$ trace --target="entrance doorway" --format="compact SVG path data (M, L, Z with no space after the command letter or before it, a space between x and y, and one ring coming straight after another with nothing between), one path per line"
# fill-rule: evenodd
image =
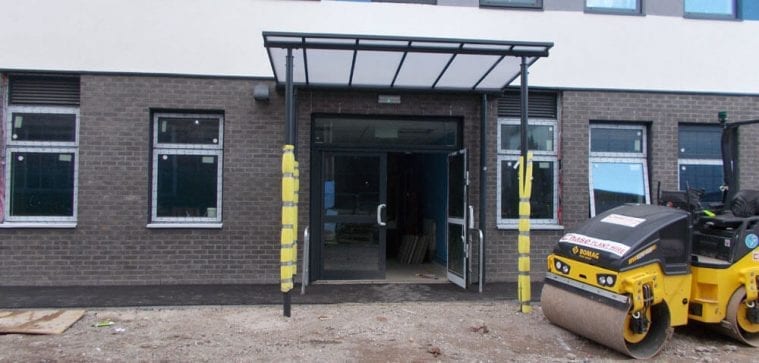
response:
M464 239L466 217L465 154L456 150L460 143L459 121L448 118L436 121L364 119L346 122L346 118L315 118L312 145L312 187L311 220L312 226L311 271L313 280L365 280L391 282L428 283L451 281L463 286L466 254ZM415 137L403 140L404 135L411 132ZM450 177L458 180L452 184ZM371 145L379 141L383 145Z
M446 167L447 153L428 153L396 152L388 154L388 207L387 212L388 226L386 256L387 266L386 280L400 282L445 282L447 257L445 229L446 217L446 192L447 188Z

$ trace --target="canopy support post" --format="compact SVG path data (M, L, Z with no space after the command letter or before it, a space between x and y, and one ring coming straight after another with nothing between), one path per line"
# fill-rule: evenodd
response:
M293 61L292 48L287 48L286 65L286 85L285 100L286 114L285 135L286 137L285 144L295 145L295 117L294 96L293 73Z
M521 120L520 135L521 139L520 146L520 153L521 157L526 158L528 150L528 129L527 131L528 123L528 65L525 57L521 57L520 90L520 122Z
M286 80L285 103L286 109L285 144L296 146L295 135L294 98L293 73L293 59L292 48L287 48L286 63ZM291 316L291 300L290 289L283 291L283 314L286 318ZM297 231L292 232L297 236ZM292 281L289 286L292 287Z
M531 167L531 160L528 154L528 94L529 90L528 85L528 65L526 57L521 57L520 106L521 125L520 130L521 141L520 145L519 186L519 196L520 200L519 215L520 213L518 244L518 290L520 305L520 311L524 313L528 313L532 310L530 305L531 297L530 264L530 203L532 168Z

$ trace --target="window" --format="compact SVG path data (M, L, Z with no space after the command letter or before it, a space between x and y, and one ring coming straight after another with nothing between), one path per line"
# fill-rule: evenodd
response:
M181 114L159 113L153 116L153 139L151 221L155 223L194 224L202 223L211 224L219 224L222 220L221 206L222 196L223 116L211 114Z
M320 117L313 120L312 143L320 145L361 146L370 146L385 147L389 146L422 147L442 147L459 148L461 143L458 120L437 118L428 120L419 119L409 120L390 118L346 118Z
M480 6L496 6L503 7L526 8L534 8L541 9L543 6L543 0L480 0Z
M556 119L530 119L528 127L528 147L533 153L533 181L531 201L531 215L533 226L558 224L558 159L556 147L558 138L557 123ZM521 128L519 119L509 118L499 119L498 140L498 188L497 192L498 226L502 228L515 228L519 220L518 205L519 201L518 188L518 168L516 168L521 146L520 132Z
M736 18L737 13L736 10L736 0L684 0L684 15L687 17L710 18L724 18L731 19Z
M706 192L702 198L702 202L720 202L722 197L720 187L723 182L723 175L721 147L721 127L714 125L693 125L681 124L678 131L679 147L678 165L679 189L686 191L688 187L702 189Z
M370 0L373 2L380 2L401 3L408 3L427 4L433 5L437 4L437 0Z
M11 75L9 79L7 105L4 111L3 129L7 131L4 136L2 159L4 167L0 176L0 221L4 226L44 227L74 227L77 219L79 99L79 77Z
M7 134L5 156L6 164L5 211L5 222L76 222L77 167L78 159L77 134L79 118L78 107L16 106L9 106L7 112Z
M641 125L591 124L590 129L590 205L591 217L615 207L628 203L650 203L646 154L646 136L645 127Z
M410 3L425 4L429 4L433 5L437 4L437 0L336 0L339 1L362 2L380 2L401 3Z
M586 11L595 12L618 13L641 14L641 0L586 0L585 5Z

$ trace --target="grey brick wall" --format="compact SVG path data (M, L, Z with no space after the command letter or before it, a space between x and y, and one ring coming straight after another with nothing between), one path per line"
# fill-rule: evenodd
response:
M275 283L279 278L280 159L284 124L284 101L281 92L274 91L269 103L256 103L251 95L256 80L169 77L84 75L82 79L79 180L79 217L77 229L0 229L0 285L178 284L183 283ZM590 121L642 122L650 125L649 142L652 150L650 170L652 190L659 179L665 189L677 188L677 125L681 122L715 122L717 111L727 110L732 120L759 117L759 97L622 92L564 91L561 96L561 199L563 226L570 229L588 218L588 126ZM194 111L220 110L225 113L224 138L224 229L148 229L150 137L150 113L154 109ZM402 93L401 105L377 104L377 92L356 92L301 90L298 99L298 143L301 172L300 234L308 223L310 159L309 148L311 117L314 113L381 115L453 116L464 119L464 143L469 151L471 179L470 199L478 212L479 194L479 155L480 95L450 93L436 94ZM488 237L486 263L489 282L517 279L516 254L517 231L496 229L496 105L493 99L489 102L487 208L486 232ZM741 129L741 186L759 189L759 162L756 158L759 126ZM563 231L536 231L532 233L532 266L534 279L541 279L545 269L544 260Z
M0 285L172 284L177 283L257 283L278 281L279 263L279 202L280 163L284 102L275 92L269 104L253 102L252 91L256 81L220 79L85 75L81 80L81 98L78 227L70 230L0 229ZM221 110L225 113L223 193L224 225L222 230L193 229L147 230L150 175L149 166L151 108L186 110Z
M759 97L739 96L671 94L663 93L602 92L587 92L569 91L562 94L562 138L564 226L571 227L586 219L589 213L588 156L588 126L590 121L613 121L643 123L651 126L648 138L651 152L649 170L652 192L654 196L656 183L660 181L663 190L677 190L678 123L708 123L717 124L717 111L728 111L731 121L759 117ZM759 149L755 141L759 133L759 125L740 128L740 174L741 188L759 188L759 161L754 157Z
M589 218L588 143L590 121L612 121L642 123L650 126L648 140L651 152L649 170L651 192L654 203L657 182L661 181L662 190L677 190L678 123L717 123L717 111L728 111L731 120L740 120L759 117L759 97L739 96L627 92L563 91L560 100L561 107L560 118L561 147L560 154L562 168L560 172L561 192L562 223L566 232ZM489 242L487 260L488 280L515 280L517 276L516 255L517 231L495 230L495 202L490 198L488 225ZM754 157L759 151L759 125L740 128L739 139L740 188L759 189L759 159ZM533 230L531 252L532 278L541 279L545 271L545 258L564 231L545 231ZM496 189L495 169L496 165L496 128L491 128L490 133L489 153L491 173L488 181L489 195L495 195Z
M490 103L488 133L488 178L487 219L485 232L487 241L485 262L486 270L486 281L517 281L518 267L517 263L518 255L517 249L518 233L517 229L497 229L497 222L498 212L496 202L497 190L497 175L498 171L497 154L497 138L498 134L497 119L497 102L494 98ZM530 252L531 278L540 281L545 273L545 260L563 231L559 230L545 230L533 229L530 235Z

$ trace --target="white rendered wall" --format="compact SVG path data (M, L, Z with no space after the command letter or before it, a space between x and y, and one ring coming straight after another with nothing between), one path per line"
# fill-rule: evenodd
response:
M759 21L716 21L653 16L616 16L557 11L526 11L408 4L281 0L0 0L0 69L154 73L272 77L272 71L262 43L261 31L276 31L419 36L555 42L550 58L540 60L531 68L530 85L547 87L710 92L759 94Z

